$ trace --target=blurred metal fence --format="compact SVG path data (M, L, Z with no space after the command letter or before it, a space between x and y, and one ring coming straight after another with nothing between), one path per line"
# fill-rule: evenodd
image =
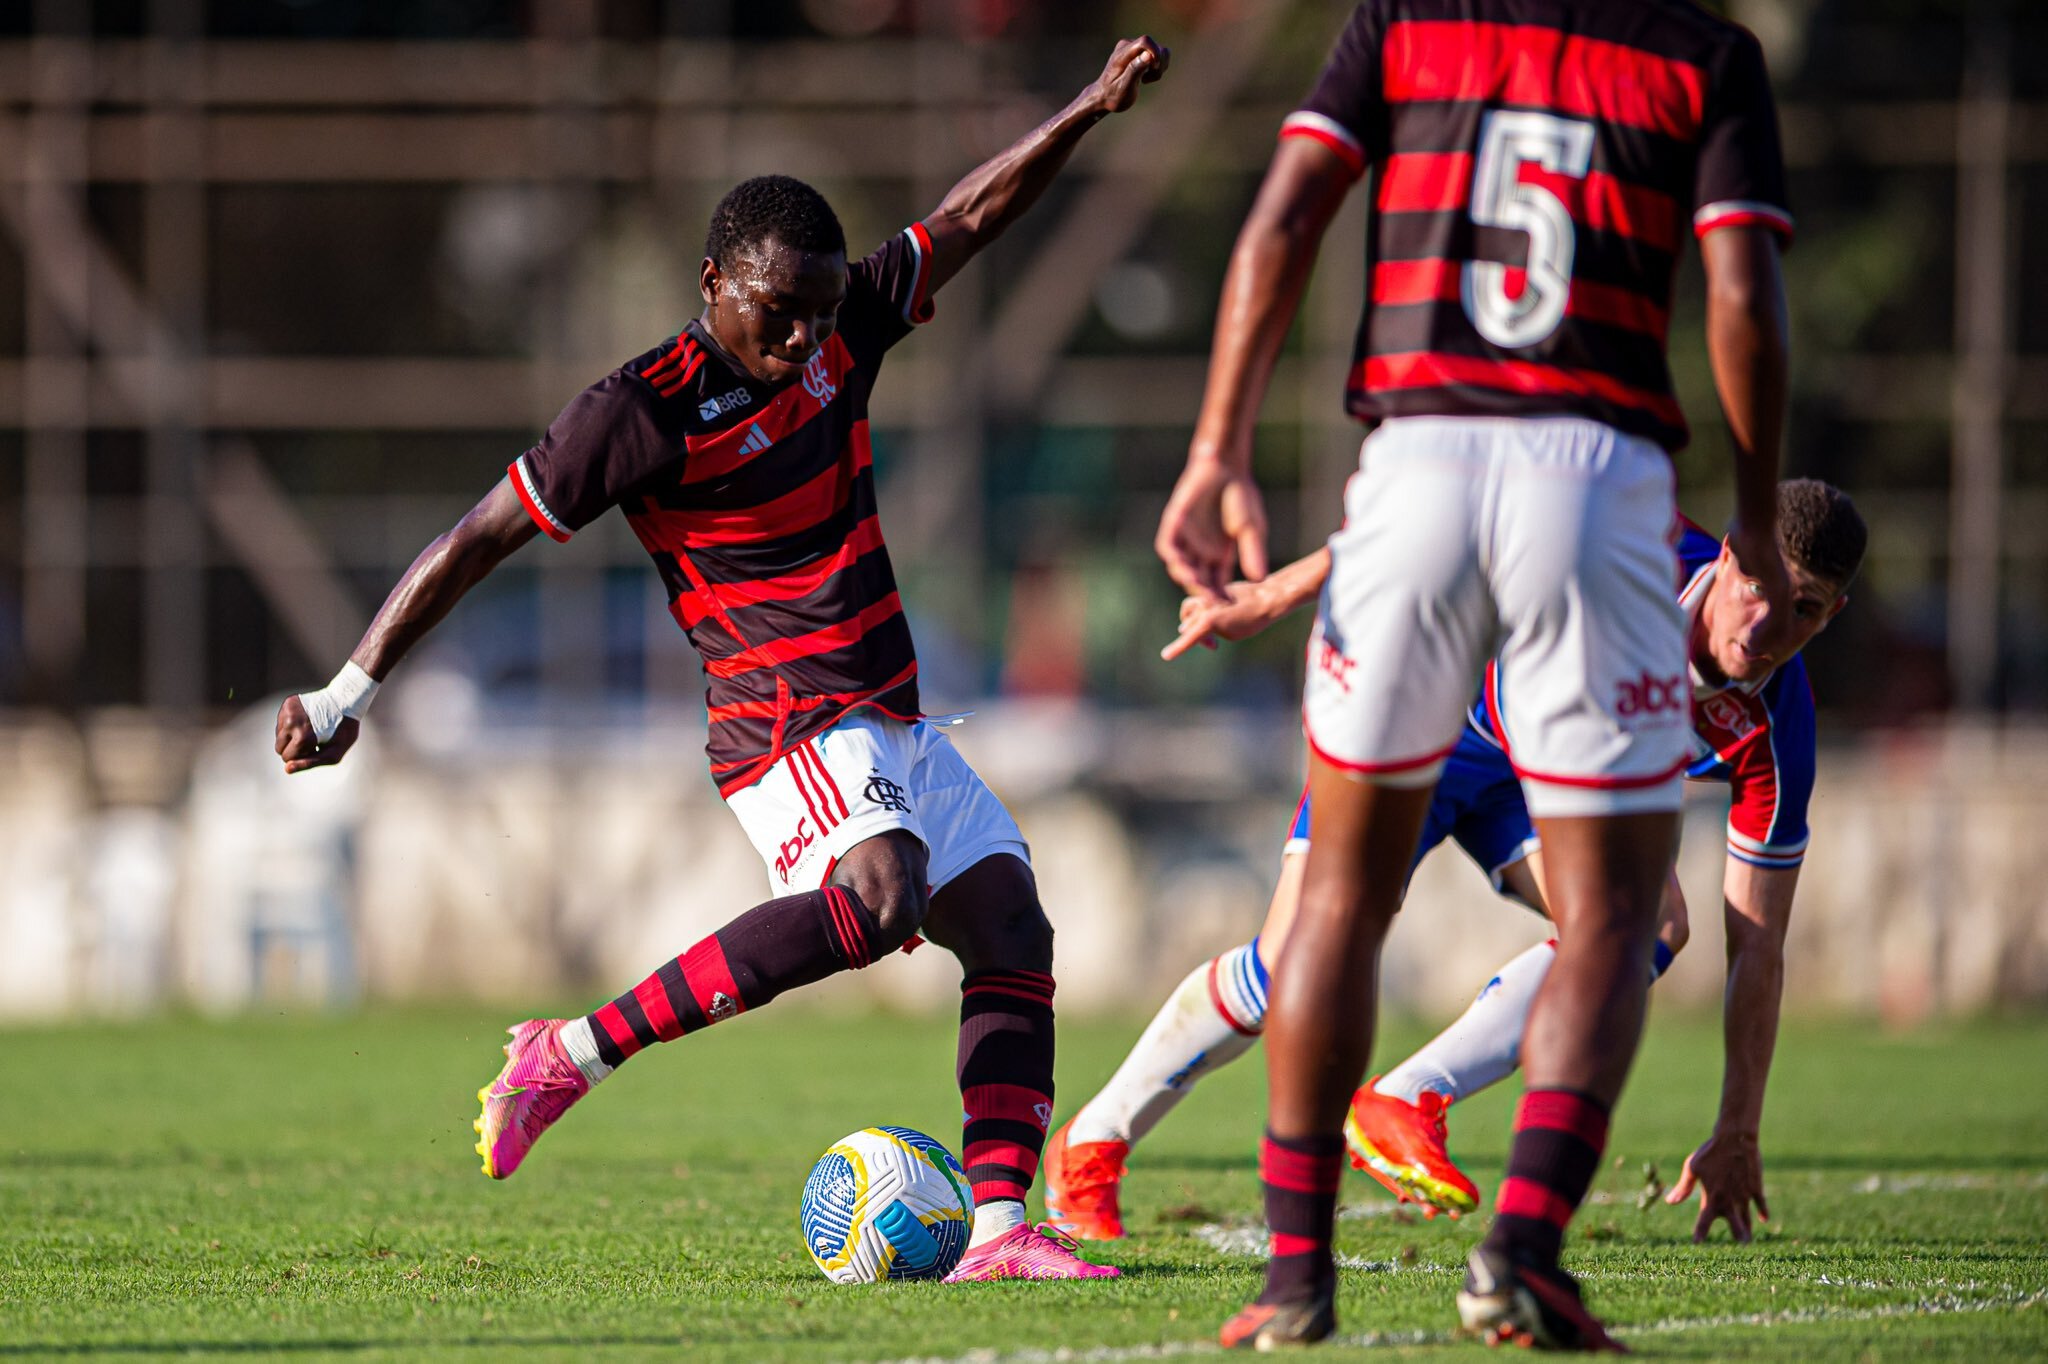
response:
M264 786L264 725L248 700L327 677L403 565L482 493L572 393L694 313L693 271L709 206L738 177L776 169L816 181L858 242L879 241L1094 74L1117 22L1156 27L1176 49L1171 79L1090 140L1046 203L943 294L937 320L892 356L874 412L883 501L935 706L1001 694L1042 708L982 729L996 777L1041 827L1064 943L1143 952L1162 974L1250 923L1271 865L1263 809L1287 799L1297 632L1165 668L1154 659L1175 605L1148 544L1196 409L1220 270L1279 123L1318 65L1344 7L1296 0L1075 4L475 0L473 33L386 40L426 24L420 6L44 0L0 12L0 660L1 836L15 869L0 904L0 1012L157 1000L577 988L641 968L703 917L750 901L760 883L695 766L696 668L632 539L617 524L523 554L456 612L377 716L391 725L406 691L426 734L357 755L334 794ZM2048 751L2028 722L2048 701L2048 126L2048 11L1990 1L1877 7L1808 0L1736 0L1776 71L1802 240L1787 261L1798 337L1790 466L1848 486L1873 522L1872 561L1855 603L1810 653L1829 740L1798 978L1812 998L1900 1012L2042 997L2039 840ZM1335 224L1259 432L1283 555L1322 538L1358 440L1338 401L1363 282L1361 193ZM1722 447L1688 266L1674 328L1674 369L1700 438L1679 462L1685 506L1710 524L1726 505ZM1446 870L1456 970L1395 954L1409 1002L1442 1006L1492 957L1499 906ZM531 804L577 790L619 876L577 885L551 869ZM1080 732L1091 761L1058 767Z
M784 41L658 31L737 19L733 6L534 5L520 39L379 42L234 38L236 6L147 5L134 37L96 36L94 4L39 3L0 59L0 523L0 704L144 704L190 715L257 691L326 675L403 563L483 489L572 392L689 315L696 243L709 203L737 177L773 168L815 178L836 200L856 241L881 238L1087 78L1106 47L1107 17L1072 18L1056 32L968 39L987 7L926 3L865 40L825 39L833 5L791 8ZM1868 16L1787 0L1737 5L1769 42L1786 88L1784 137L1806 226L1790 262L1802 339L1791 463L1855 490L1878 529L1862 624L1819 668L1824 702L1876 723L1941 710L2048 706L2048 344L2022 324L2028 302L2048 303L2048 271L2025 253L2048 154L2043 21L1990 3ZM1014 580L1047 567L1078 579L1085 613L1171 606L1143 548L1199 393L1210 309L1224 254L1281 114L1310 78L1342 7L1166 4L1148 13L1178 45L1173 78L1087 145L1058 193L943 298L938 321L891 362L876 411L892 539L915 600L968 661L971 686L1002 686ZM1261 431L1284 550L1320 539L1357 437L1337 405L1362 278L1360 201L1336 228ZM544 691L575 703L619 682L589 660L606 646L575 625L613 616L638 549L617 529L531 560L501 588L562 633L537 652ZM1675 360L1702 441L1681 463L1688 505L1710 518L1725 501L1710 385L1683 305ZM1196 687L1147 673L1115 627L1082 640L1081 689L1144 701ZM652 600L632 618L638 687L687 696L692 684ZM1879 94L1835 53L1880 73L1915 49L1918 80ZM1868 679L1889 652L1911 681L1883 690ZM658 36L605 37L630 10ZM1867 323L1837 335L1845 296ZM1285 669L1277 648L1247 666Z

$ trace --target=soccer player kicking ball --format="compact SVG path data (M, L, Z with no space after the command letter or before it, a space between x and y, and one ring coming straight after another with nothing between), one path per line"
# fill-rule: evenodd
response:
M1749 1205L1764 1209L1757 1138L1780 1001L1783 940L1807 840L1806 811L1817 757L1811 693L1799 652L1841 609L1864 552L1868 532L1848 496L1818 481L1798 479L1778 486L1778 531L1792 598L1789 613L1768 614L1724 546L1690 524L1681 541L1693 729L1687 777L1731 786L1724 895L1730 957L1723 1103L1713 1136L1689 1161L1669 1201L1702 1191L1697 1236L1725 1217L1736 1240L1749 1240ZM1129 1151L1207 1074L1250 1050L1263 1028L1268 977L1294 918L1311 827L1306 799L1291 828L1272 905L1257 937L1198 966L1177 988L1107 1085L1050 1139L1046 1157L1048 1217L1080 1240L1121 1237L1120 1185ZM1446 1151L1445 1108L1513 1073L1531 1003L1556 956L1555 940L1530 948L1500 968L1461 1017L1422 1049L1355 1094L1344 1127L1352 1161L1401 1198L1456 1216L1476 1208L1480 1193ZM1502 893L1542 912L1540 849L1498 720L1502 679L1489 675L1436 789L1415 861L1446 837L1455 839ZM1181 635L1164 651L1171 658L1212 637L1245 639L1315 598L1327 571L1328 551L1320 550L1258 583L1233 582L1226 605L1191 597L1183 602ZM1661 974L1687 939L1685 904L1670 879L1651 974Z
M1369 295L1347 401L1373 427L1351 481L1311 644L1304 707L1316 828L1291 939L1272 980L1268 1129L1260 1155L1272 1249L1264 1292L1222 1329L1225 1345L1266 1347L1321 1338L1334 1329L1333 1213L1343 1158L1342 1124L1370 1051L1378 951L1481 667L1495 655L1509 680L1500 716L1544 851L1544 890L1560 938L1556 959L1532 1007L1521 1051L1527 1084L1495 1219L1457 1298L1468 1330L1570 1349L1612 1345L1559 1261L1565 1228L1589 1186L1637 1044L1687 752L1685 639L1673 588L1671 452L1686 439L1663 352L1673 274L1687 224L1703 241L1709 350L1735 452L1737 518L1727 541L1738 571L1774 612L1787 604L1773 500L1787 363L1778 239L1789 229L1774 111L1755 38L1685 1L1370 0L1356 7L1307 103L1291 116L1224 280L1205 397L1188 458L1155 540L1169 571L1187 591L1221 600L1238 561L1253 581L1265 574L1263 508L1250 472L1256 414L1324 231L1354 180L1373 167Z
M1052 1111L1054 1031L1051 929L1038 902L1025 841L1008 812L921 711L913 646L877 518L867 412L876 373L889 349L932 314L931 296L1036 200L1092 125L1134 105L1139 86L1165 74L1169 52L1146 37L1118 43L1100 76L1058 114L957 183L936 211L850 266L839 221L815 189L779 175L742 182L714 209L700 273L702 316L578 395L481 503L420 556L392 592L342 672L328 687L283 702L275 745L290 772L340 761L379 682L468 589L539 532L561 542L616 506L650 554L707 673L710 771L767 867L778 897L750 909L587 1017L518 1023L476 1125L486 1175L509 1178L550 1124L637 1052L766 1005L782 993L879 960L920 934L956 953L964 972L957 1070L965 1114L962 1156L977 1206L970 1248L949 1280L1113 1278L1072 1253L1072 1242L1029 1226L1023 1208Z

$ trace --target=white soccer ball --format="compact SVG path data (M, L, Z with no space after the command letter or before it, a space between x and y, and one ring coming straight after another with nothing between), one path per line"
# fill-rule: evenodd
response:
M961 1259L971 1232L973 1205L964 1173L954 1157L937 1141L910 1128L870 1127L849 1135L829 1148L815 1165L805 1185L798 1214L807 1250L822 1273L838 1283L866 1283L889 1279L939 1278L950 1272Z

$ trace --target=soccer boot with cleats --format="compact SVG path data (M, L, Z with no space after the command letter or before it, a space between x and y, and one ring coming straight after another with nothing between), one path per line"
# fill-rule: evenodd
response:
M1269 1304L1256 1301L1242 1309L1221 1328L1218 1341L1224 1348L1266 1351L1314 1344L1330 1336L1336 1328L1333 1291L1299 1303Z
M1050 1223L1076 1240L1115 1240L1125 1235L1120 1213L1120 1187L1129 1145L1121 1141L1070 1143L1071 1121L1054 1133L1047 1143L1044 1160L1046 1217Z
M1491 1343L1557 1350L1629 1353L1584 1306L1576 1279L1558 1266L1523 1261L1481 1245L1470 1253L1465 1281L1456 1299L1464 1330Z
M475 1148L483 1160L483 1173L494 1179L505 1179L516 1171L539 1136L590 1090L589 1082L560 1045L558 1034L566 1020L527 1020L508 1030L513 1040L503 1048L508 1060L493 1082L477 1092L483 1111L473 1124L480 1138Z
M970 1249L943 1282L950 1284L1005 1280L1064 1280L1117 1278L1121 1271L1114 1267L1092 1264L1080 1258L1078 1243L1046 1221L1034 1226L1024 1223L978 1248Z
M1375 1091L1376 1077L1355 1093L1344 1122L1345 1143L1353 1166L1369 1174L1402 1201L1418 1203L1428 1217L1441 1211L1455 1217L1474 1211L1478 1203L1478 1189L1448 1156L1445 1114L1448 1104L1442 1095L1424 1090L1415 1104Z

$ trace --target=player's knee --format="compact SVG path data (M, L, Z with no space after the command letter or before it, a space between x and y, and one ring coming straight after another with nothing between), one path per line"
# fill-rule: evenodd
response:
M920 888L914 892L908 890L870 906L877 920L877 956L901 949L922 927L929 912L929 901Z
M876 921L875 954L876 958L903 947L923 926L930 911L924 846L913 837L893 835L868 840L854 848L835 870L833 881L854 893Z

